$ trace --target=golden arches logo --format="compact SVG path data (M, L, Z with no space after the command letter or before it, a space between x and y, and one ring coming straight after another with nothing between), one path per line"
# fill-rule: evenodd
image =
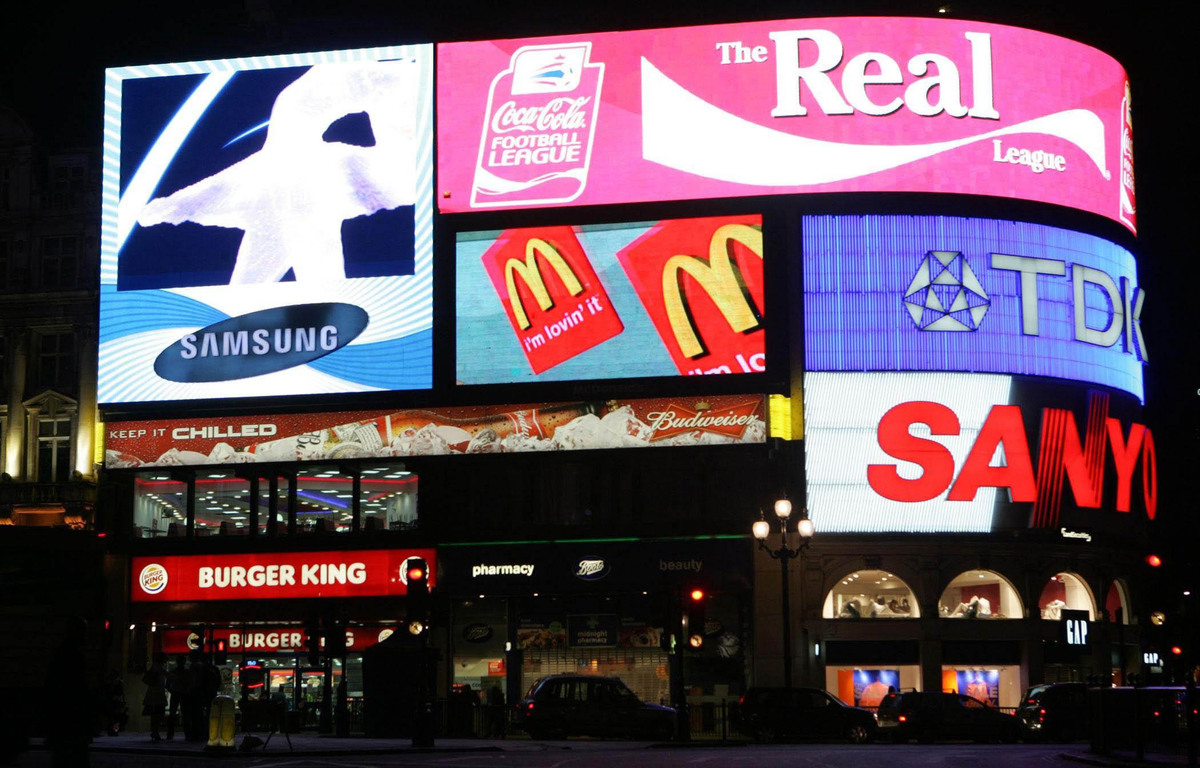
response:
M530 238L526 244L524 261L513 258L508 259L504 266L505 281L512 310L520 330L527 330L531 324L528 319L524 304L517 291L515 277L519 274L533 295L540 309L544 311L553 306L553 302L547 290L540 270L537 263L537 256L541 255L554 269L559 278L572 296L580 295L584 289L577 276L554 245L539 238Z
M730 255L733 243L740 243L759 258L763 259L763 241L761 228L743 224L727 224L717 229L710 240L708 260L686 255L675 255L668 259L663 266L662 281L663 295L668 321L682 353L689 358L695 358L705 353L706 348L698 336L695 321L682 288L682 271L696 280L714 303L733 331L743 333L757 329L761 324L761 318L753 304L740 269Z

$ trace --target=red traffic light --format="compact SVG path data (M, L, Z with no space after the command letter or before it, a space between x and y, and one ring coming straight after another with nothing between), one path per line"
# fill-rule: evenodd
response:
M407 574L407 578L410 582L415 581L419 582L425 578L425 570L422 566L412 565L408 567Z
M1180 646L1172 646L1170 650L1172 654L1177 656L1182 655L1183 651Z
M1145 562L1152 567L1157 567L1161 566L1162 562L1161 557L1156 554L1151 554L1146 556Z
M701 589L697 588L690 591L690 596L691 600L698 602L703 600L705 597L705 592Z

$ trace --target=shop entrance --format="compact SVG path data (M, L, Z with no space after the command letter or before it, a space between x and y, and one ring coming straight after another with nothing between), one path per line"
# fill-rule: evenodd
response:
M318 730L321 712L326 702L327 689L336 697L343 671L339 661L330 673L320 667L309 667L304 658L288 657L275 657L255 660L238 665L233 672L233 683L240 696L250 700L268 700L281 702L287 707L289 726L294 730ZM330 685L326 686L326 674L331 674Z

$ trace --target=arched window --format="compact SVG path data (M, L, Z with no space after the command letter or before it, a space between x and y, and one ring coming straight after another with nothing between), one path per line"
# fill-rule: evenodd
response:
M998 573L988 570L970 570L957 575L946 587L939 600L939 615L944 618L1015 619L1023 618L1024 612L1019 595L1009 582Z
M1105 608L1110 622L1124 624L1129 624L1130 612L1127 589L1122 581L1118 579L1113 581L1109 587L1105 602Z
M826 596L823 611L824 618L920 618L919 609L915 595L905 582L889 572L878 570L860 570L845 576Z
M1089 622L1095 619L1095 604L1091 593L1085 582L1074 574L1066 573L1058 573L1051 577L1043 589L1038 602L1041 618L1056 621L1062 618L1061 612L1065 609L1070 610L1087 610Z

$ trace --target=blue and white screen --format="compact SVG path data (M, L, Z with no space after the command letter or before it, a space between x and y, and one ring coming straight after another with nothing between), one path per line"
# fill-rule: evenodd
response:
M432 386L432 47L427 45L303 55L111 69L106 76L104 187L98 401L112 403L423 389Z
M1098 237L1042 225L989 219L921 216L812 216L803 218L805 365L807 371L962 371L1045 376L1112 387L1144 399L1142 367L1147 358L1140 323L1144 294L1138 286L1135 259L1126 249Z

